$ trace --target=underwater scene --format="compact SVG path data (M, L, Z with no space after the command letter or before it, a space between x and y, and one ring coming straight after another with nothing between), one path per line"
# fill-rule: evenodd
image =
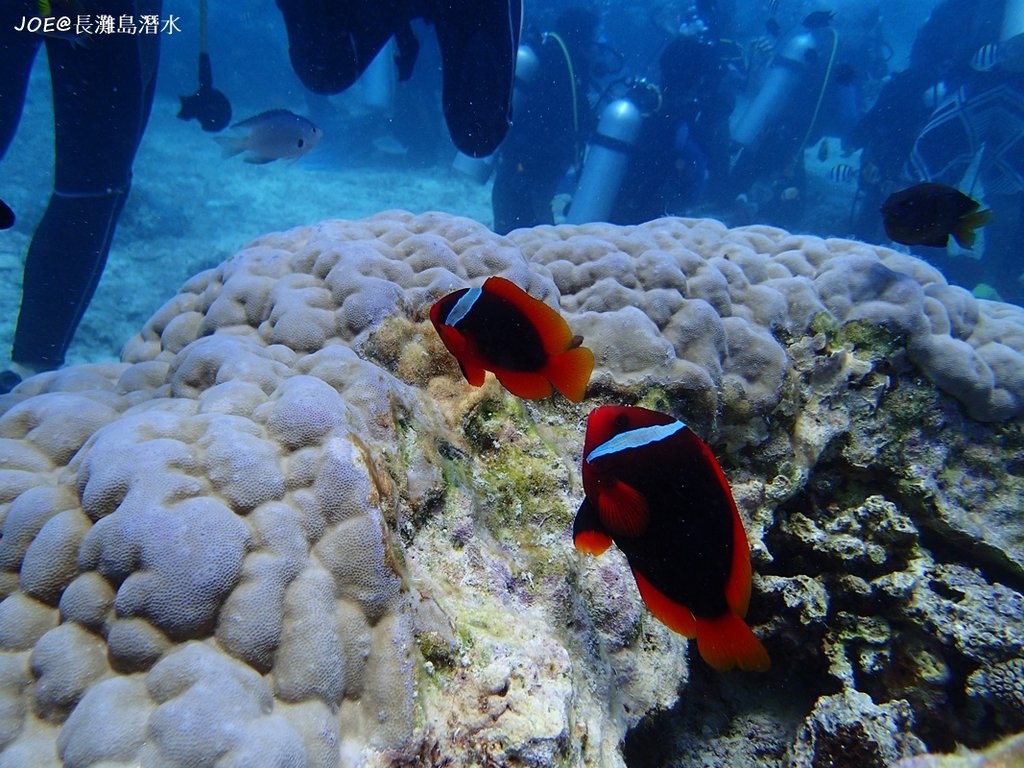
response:
M335 0L5 0L0 11L0 705L0 767L442 768L1024 768L1024 119L1024 0Z

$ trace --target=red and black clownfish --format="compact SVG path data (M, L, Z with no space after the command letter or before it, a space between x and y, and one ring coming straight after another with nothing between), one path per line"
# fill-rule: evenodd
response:
M565 320L553 309L503 277L491 276L481 287L458 290L443 297L431 306L430 319L446 348L455 356L466 379L472 386L482 386L488 369L510 393L523 398L534 399L549 396L555 388L574 403L582 400L594 366L594 356L590 350L581 346L582 337L573 335Z
M614 542L626 555L641 596L651 613L674 631L696 640L700 656L715 669L767 670L771 664L766 650L744 622L750 595L752 576L748 542L728 483L710 448L680 421L662 413L636 407L602 406L592 411L588 418L582 467L585 496L574 522L573 536L576 549L596 555L603 552Z

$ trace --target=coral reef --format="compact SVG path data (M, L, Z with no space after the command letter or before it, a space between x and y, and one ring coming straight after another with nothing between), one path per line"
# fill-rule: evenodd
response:
M713 742L716 765L840 765L835 755L862 755L849 765L881 765L959 740L976 747L1020 727L1020 670L1024 659L1021 416L1024 411L1024 312L953 289L925 263L887 249L754 227L731 230L708 220L665 219L638 227L542 227L501 238L463 218L390 212L355 222L330 221L263 237L215 269L196 275L126 344L120 365L78 367L33 377L0 403L0 766L139 762L144 765L624 765L664 764ZM579 458L585 413L605 401L647 405L677 414L709 441L721 459L749 533L756 576L749 620L777 663L765 679L713 675L687 663L686 643L643 610L623 557L577 557L568 531L580 497ZM598 359L586 401L517 401L493 381L469 388L425 318L434 299L499 273L560 310ZM715 723L679 730L696 698Z
M892 768L1013 768L1024 764L1024 734L1019 734L1002 740L986 749L978 751L964 750L956 754L941 755L929 754L921 755L899 761Z
M866 694L846 689L838 695L820 697L800 730L790 751L789 764L794 768L812 768L823 765L869 768L883 768L905 754L920 751L924 746L911 730L912 717L907 702L897 701L879 706Z

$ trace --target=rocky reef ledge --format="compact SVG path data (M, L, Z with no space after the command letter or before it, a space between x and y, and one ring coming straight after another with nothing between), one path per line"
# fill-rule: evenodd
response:
M542 227L499 237L469 219L391 211L361 221L331 221L264 236L218 267L195 276L126 344L120 364L73 367L30 379L0 401L0 766L17 766L624 766L885 766L963 744L979 749L1024 727L1024 309L971 297L917 258L857 242L795 235L769 227L728 228L711 220L666 219L635 227ZM585 414L608 401L672 411L712 445L730 480L750 539L756 576L748 619L774 659L768 674L715 673L642 607L624 559L612 551L597 559L575 553L569 529L581 495L579 464ZM471 389L426 319L434 299L498 273L559 309L598 357L585 402L518 400L493 381Z

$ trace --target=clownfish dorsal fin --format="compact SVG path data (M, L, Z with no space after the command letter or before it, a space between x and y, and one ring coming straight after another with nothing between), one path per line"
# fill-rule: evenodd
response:
M725 595L727 603L735 614L741 618L746 616L751 592L752 570L750 559L750 550L743 525L733 502L733 547L732 562L728 580L725 586Z
M728 580L725 586L725 595L727 603L733 612L741 619L746 615L750 598L752 571L750 560L750 550L744 527L728 482L720 464L708 445L694 435L693 440L703 457L705 463L715 474L719 487L727 500L730 511L732 526L732 559Z
M614 536L636 537L642 535L648 526L649 512L646 500L642 494L631 486L619 480L615 481L607 486L603 486L598 494L598 512L601 523Z
M512 282L500 276L491 276L483 284L483 290L510 303L526 316L539 334L545 351L551 354L561 353L571 348L574 337L565 319L554 309L541 300L535 298Z

